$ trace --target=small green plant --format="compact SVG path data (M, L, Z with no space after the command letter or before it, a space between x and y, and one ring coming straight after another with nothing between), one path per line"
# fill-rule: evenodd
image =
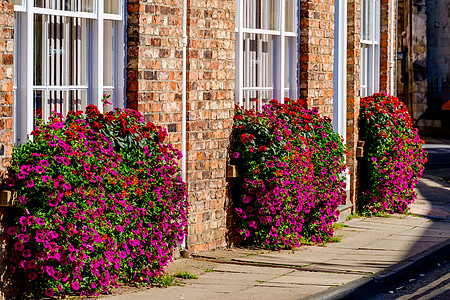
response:
M264 282L261 280L256 280L257 283L262 284Z
M206 273L211 272L215 272L214 268L207 268L205 271Z
M343 223L334 223L333 226L333 230L335 230L343 228L349 227L349 226Z
M327 238L326 242L335 243L340 243L342 238L342 235L338 235L340 236L335 236Z
M174 277L186 279L198 279L198 276L197 276L186 271L178 271L174 276Z
M173 284L175 277L175 276L166 273L159 276L155 276L151 278L150 282L153 284L158 285L162 287L167 287L173 285Z
M356 212L354 213L353 213L346 218L346 221L349 221L355 218L359 218L364 216Z

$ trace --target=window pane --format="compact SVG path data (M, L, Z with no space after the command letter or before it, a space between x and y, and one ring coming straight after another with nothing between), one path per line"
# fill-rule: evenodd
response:
M93 5L93 0L34 0L34 6L36 7L52 9L67 11L90 12L94 12Z
M285 3L285 31L292 32L294 32L295 28L295 18L294 14L296 13L295 4L294 0L286 0Z
M78 18L68 18L68 30L69 34L68 41L68 52L69 54L67 63L69 72L68 85L87 85L87 48L88 44L87 39L87 20Z
M104 0L104 13L113 14L119 14L120 12L120 1L118 0Z
M34 30L34 59L33 57L34 64L34 76L33 85L43 85L44 83L45 65L45 61L47 52L45 50L45 43L44 39L45 31L45 16L41 15L35 15Z
M104 112L113 111L114 106L113 99L113 90L111 89L105 89L103 93L103 94L108 96L110 97L105 100L110 103L104 103L103 106L103 110Z
M368 61L368 49L367 45L362 45L361 52L361 80L360 85L361 83L361 95L359 96L363 97L367 96L367 84L368 78L367 80L368 72L368 67L367 69Z
M87 105L87 90L71 90L67 93L69 93L68 104L68 109L71 111L83 110Z
M90 13L94 12L94 0L78 0L77 3L77 11L82 12L90 12Z
M286 37L285 40L285 54L284 58L285 70L285 80L284 87L290 92L284 96L289 98L296 99L298 96L296 92L297 80L297 39L294 37Z
M113 43L113 21L108 21L104 20L104 40L103 47L104 51L103 60L103 86L113 86L113 72L114 68L113 51L114 48Z
M243 43L244 45L244 87L269 87L273 88L273 72L274 68L273 64L274 46L274 39L272 35L254 34L245 34Z
M43 118L43 104L44 92L42 91L34 91L33 94L33 127L36 127L38 124L39 120L42 120Z
M362 0L361 7L361 36L363 40L367 40L369 39L369 35L368 16L368 8L369 0Z
M250 109L261 110L262 106L269 103L269 101L273 99L273 89L255 90L245 90L244 88L244 104L246 109Z
M22 0L14 0L14 5L17 5L22 6L23 4Z
M53 1L51 0L34 0L34 6L37 7L42 8L46 8L50 9L54 8L53 5Z
M256 0L252 1L244 1L244 28L260 29L271 30L278 30L278 9L277 0Z
M63 90L51 90L47 93L49 94L49 98L47 99L47 103L49 106L50 116L52 112L57 113L59 113L65 115L68 111L66 107L67 103L67 92L69 91Z

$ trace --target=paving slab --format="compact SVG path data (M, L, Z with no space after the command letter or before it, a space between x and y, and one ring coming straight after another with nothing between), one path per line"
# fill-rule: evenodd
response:
M432 260L443 255L448 255L450 247L450 183L438 179L429 174L418 183L417 190L419 197L416 203L411 205L411 215L401 215L395 214L389 217L355 218L344 222L345 227L336 230L336 236L341 236L341 243L329 243L324 246L302 246L294 251L270 251L258 249L239 248L221 249L195 255L190 259L180 259L170 263L166 269L170 275L182 270L197 275L199 279L177 280L181 286L173 286L166 288L154 288L129 291L120 295L102 297L107 300L178 299L234 299L298 299L306 297L325 299L339 299L343 295L356 295L369 289L365 286L379 287L381 283L391 281L403 274L407 276L416 265L429 265Z

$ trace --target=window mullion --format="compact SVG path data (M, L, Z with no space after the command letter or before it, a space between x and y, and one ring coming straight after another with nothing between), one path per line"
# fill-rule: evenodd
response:
M25 108L21 111L22 119L25 123L23 127L26 130L22 130L20 138L22 142L26 141L30 132L34 130L33 109L34 100L33 97L33 77L34 73L33 68L33 49L34 21L34 16L32 2L31 0L28 0L26 4L27 9L26 16L26 30L25 37L26 35L25 53L26 51L25 62L26 67L25 78L26 85L25 94ZM29 138L32 139L31 135Z
M98 0L97 3L97 20L94 21L93 28L92 44L93 58L91 66L92 68L92 86L91 103L97 106L100 112L103 112L103 105L101 101L103 94L103 52L104 30L103 17L104 5L104 1Z
M285 40L285 20L284 16L285 12L285 0L279 0L278 3L279 7L278 12L278 21L280 32L278 40L278 47L279 52L276 56L278 60L278 67L274 68L276 71L274 78L278 78L278 82L276 84L277 88L275 88L275 97L282 103L284 103L284 94L285 72Z
M244 97L243 92L243 70L244 66L243 61L244 60L243 53L243 45L244 41L243 30L242 32L244 26L243 22L244 16L243 10L244 6L244 0L238 0L238 11L239 13L237 21L237 39L236 48L238 61L237 62L236 70L238 71L236 84L237 86L237 93L236 97L238 100L238 106L244 106L243 97Z
M45 14L44 21L44 50L45 52L43 56L44 56L44 68L43 85L46 86L50 85L49 79L50 63L49 64L50 60L49 54L50 56L49 37L49 16ZM50 115L48 101L49 97L50 99L49 91L45 89L44 93L43 114L43 119L46 120Z

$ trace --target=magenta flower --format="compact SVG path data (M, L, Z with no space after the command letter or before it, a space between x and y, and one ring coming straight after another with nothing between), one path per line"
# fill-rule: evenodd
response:
M14 249L17 251L22 251L24 249L24 245L20 242L16 242L14 246Z
M41 160L39 163L41 166L45 168L49 166L49 162L46 160Z
M17 228L14 226L10 227L7 229L8 236L9 235L13 236L17 234Z
M80 290L79 289L79 282L77 281L73 281L71 284L72 288L76 291Z
M22 253L23 257L28 258L31 256L31 251L28 249L24 250Z
M34 186L34 180L29 180L27 183L27 187L30 188Z
M39 173L44 173L45 171L45 169L41 166L36 166L35 169L36 172Z
M49 288L51 289L47 289L45 292L45 294L47 297L51 297L54 295L54 291L53 288Z

